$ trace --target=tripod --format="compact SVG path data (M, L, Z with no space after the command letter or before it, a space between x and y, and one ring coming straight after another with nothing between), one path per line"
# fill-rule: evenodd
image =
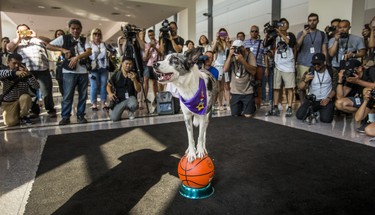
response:
M309 104L309 106L307 110L306 114L303 118L303 121L307 122L310 126L313 122L314 123L318 122L317 115L317 114L314 110L314 101L308 100Z
M139 54L140 54L140 48L139 50L140 45L138 44L137 48L134 43L138 43L134 34L129 38L130 37L126 37L126 45L124 49L124 56L132 57L134 60L137 73L138 76L141 84L141 88L145 99L146 98L147 98L146 92L144 90L143 69L143 64L139 62L142 60L142 59ZM147 112L149 115L150 113L148 105L148 104L146 104Z

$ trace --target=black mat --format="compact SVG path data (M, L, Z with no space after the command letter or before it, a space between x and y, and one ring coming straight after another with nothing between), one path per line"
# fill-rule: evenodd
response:
M41 160L26 209L26 214L186 214L341 214L375 214L375 149L363 145L253 119L225 117L212 119L208 129L207 138L209 154L215 165L215 176L213 182L215 193L212 197L202 200L190 200L179 195L178 190L180 182L177 175L177 166L179 159L174 155L182 155L187 147L187 137L184 122L139 127L61 135L49 136Z

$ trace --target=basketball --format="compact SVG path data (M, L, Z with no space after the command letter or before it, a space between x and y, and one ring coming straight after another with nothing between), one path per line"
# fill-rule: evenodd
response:
M193 188L201 188L205 187L209 184L213 177L214 173L214 165L211 159L211 158L206 155L202 158L198 158L194 160L194 161L190 163L185 155L181 159L178 165L178 174L180 179L184 185Z

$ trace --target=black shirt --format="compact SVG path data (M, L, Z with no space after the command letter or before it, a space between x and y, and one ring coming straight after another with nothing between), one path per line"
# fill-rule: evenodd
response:
M121 101L127 100L126 99L125 94L128 93L128 96L135 96L136 98L136 92L133 81L129 78L127 77L125 78L121 71L118 71L113 74L108 81L114 88L115 94L117 98Z

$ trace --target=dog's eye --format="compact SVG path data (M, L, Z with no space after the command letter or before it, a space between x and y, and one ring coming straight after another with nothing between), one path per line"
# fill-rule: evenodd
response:
M171 57L170 60L170 64L179 65L180 63L179 59L175 57Z

